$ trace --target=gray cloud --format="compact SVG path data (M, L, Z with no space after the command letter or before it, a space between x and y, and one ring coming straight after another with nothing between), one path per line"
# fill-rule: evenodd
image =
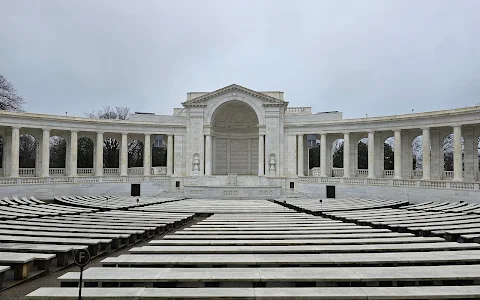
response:
M0 4L3 12L0 21L0 72L8 78L27 100L26 110L33 112L76 115L107 105L129 106L133 111L148 111L170 115L173 107L178 107L188 91L212 91L234 82L255 90L282 90L291 106L312 106L314 111L340 110L347 117L362 117L367 113L371 116L426 111L471 106L480 101L479 1L268 1L54 1L2 0Z

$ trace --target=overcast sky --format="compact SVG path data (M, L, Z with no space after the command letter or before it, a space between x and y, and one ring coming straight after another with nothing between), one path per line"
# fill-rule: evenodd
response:
M189 91L212 91L233 83L258 91L282 90L290 106L312 106L314 112L338 110L344 112L344 118L398 114L472 106L480 102L480 0L426 1L358 1L277 1L177 1L100 1L0 0L0 71L26 99L26 110L32 112L80 116L103 105L129 106L132 112L137 111L171 114L173 107L179 107Z

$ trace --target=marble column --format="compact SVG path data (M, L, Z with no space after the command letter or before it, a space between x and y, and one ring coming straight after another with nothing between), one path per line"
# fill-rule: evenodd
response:
M463 175L462 154L462 145L461 141L462 135L461 130L461 126L455 126L453 129L453 133L454 135L453 140L454 160L453 158L454 172L454 176L453 180L458 181L462 181L463 179Z
M11 157L11 162L10 177L19 177L19 148L20 140L19 142L20 134L20 128L18 127L12 127L11 136L11 151L10 149Z
M303 135L298 135L297 138L297 164L298 162L297 171L297 175L300 176L304 176L304 146Z
M95 159L94 166L95 176L103 176L103 147L104 143L103 132L97 132L96 136L95 151Z
M167 138L167 175L172 175L173 173L173 164L174 152L173 135L168 135Z
M50 130L48 129L43 129L42 140L42 146L41 153L42 157L41 170L41 177L49 177L49 161L50 155L49 150Z
M350 134L348 133L344 133L344 137L343 152L344 150L343 157L343 167L344 173L343 177L345 178L349 178L350 176Z
M320 175L321 177L325 177L327 176L326 172L327 166L326 167L327 155L327 149L326 134L321 134L320 147Z
M128 176L128 137L127 133L122 133L121 140L120 159L120 176Z
M402 135L401 130L395 130L394 133L394 179L401 179L402 177Z
M374 132L372 131L368 133L368 178L375 178L375 147Z
M430 138L430 128L423 128L422 131L422 171L423 175L422 179L425 180L430 180L431 178L431 165L430 167L431 159L430 148L431 143Z
M212 175L212 138L210 134L206 134L208 135L205 135L205 175L209 176Z
M143 176L147 176L151 175L151 147L152 149L151 140L151 135L149 134L145 134L144 137L144 148L143 167Z
M263 134L259 134L259 138L258 153L258 175L261 176L265 175L265 158L264 149L265 145L264 140L264 136Z
M72 131L71 130L70 135L69 160L69 171L68 176L72 177L76 177L77 176L77 172L78 142L78 135L77 131Z

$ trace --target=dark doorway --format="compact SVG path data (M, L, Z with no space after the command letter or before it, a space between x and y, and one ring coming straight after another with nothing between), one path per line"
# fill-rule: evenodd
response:
M335 186L326 186L326 197L329 198L335 198Z
M131 184L131 196L140 196L140 184Z
M294 182L290 182L290 189L294 189L294 185L295 186Z
M175 183L175 187L178 188L180 188L180 181L176 181Z

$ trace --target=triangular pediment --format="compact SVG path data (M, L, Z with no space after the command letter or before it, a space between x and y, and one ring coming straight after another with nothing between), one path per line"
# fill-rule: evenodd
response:
M210 99L223 95L227 93L231 93L237 91L241 92L264 101L268 104L279 105L283 105L287 103L283 99L279 99L260 92L255 91L236 84L231 85L227 86L209 93L202 94L197 97L195 97L184 102L181 104L185 107L192 106L201 106L206 104L204 103Z

